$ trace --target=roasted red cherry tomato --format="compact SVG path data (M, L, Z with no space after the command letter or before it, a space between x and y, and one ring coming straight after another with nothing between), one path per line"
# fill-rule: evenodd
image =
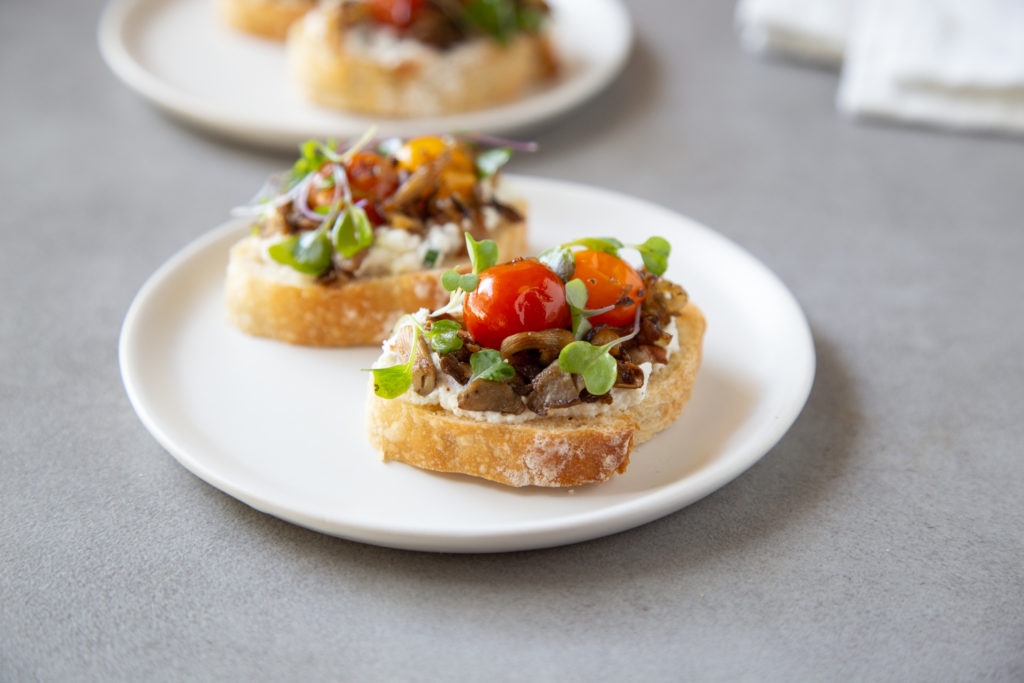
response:
M476 289L468 294L463 308L465 328L484 347L498 349L505 338L515 333L556 328L568 328L571 323L570 312L565 297L564 284L556 274L537 260L522 259L489 268L480 273L480 280Z
M609 253L593 250L575 251L576 266L574 277L582 280L588 291L588 300L586 305L587 309L597 309L622 302L613 309L605 313L588 318L593 325L605 324L617 327L625 327L633 324L637 307L644 297L643 281L638 273L625 261Z
M345 168L351 190L356 198L369 198L375 200L382 200L394 193L398 186L398 178L397 173L390 163L378 154L367 151L361 151L356 153L345 162Z
M390 24L400 29L407 28L411 23L416 13L423 4L423 0L370 0L369 7L372 18L377 22Z

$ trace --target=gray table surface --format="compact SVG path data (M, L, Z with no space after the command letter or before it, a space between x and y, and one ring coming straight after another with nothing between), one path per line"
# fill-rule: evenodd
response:
M634 530L568 547L497 555L438 555L380 548L321 535L257 512L191 475L155 442L134 414L121 385L116 353L120 323L137 288L172 252L224 220L226 209L290 159L203 136L164 117L120 84L99 59L94 33L101 0L52 4L7 0L0 5L0 185L3 189L0 336L0 680L232 680L1024 680L1024 462L1021 259L1024 255L1024 141L852 123L834 113L835 74L751 58L737 47L729 3L720 0L634 1L638 43L623 76L594 102L538 134L543 153L514 160L512 170L614 188L654 201L707 223L753 252L786 282L806 310L816 341L818 373L806 410L779 444L741 478L688 508Z

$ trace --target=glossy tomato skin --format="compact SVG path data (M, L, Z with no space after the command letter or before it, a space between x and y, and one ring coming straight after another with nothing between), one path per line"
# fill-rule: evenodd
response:
M465 327L478 343L488 348L499 349L502 341L512 334L556 328L569 328L571 323L570 312L565 297L564 283L548 267L533 259L522 259L492 267L480 272L480 281L476 289L468 294L463 309Z
M378 154L367 151L359 151L345 161L345 168L350 188L356 198L367 198L378 201L386 198L393 194L399 185L397 173L389 162Z
M377 22L386 23L401 29L407 28L411 24L415 14L423 4L423 0L370 0L369 7L372 18Z
M588 300L586 305L587 309L600 309L627 299L629 303L624 303L605 313L588 318L593 325L605 324L616 327L625 327L633 325L635 319L637 307L645 296L642 277L627 262L609 253L593 250L575 252L576 267L574 277L583 281L588 291Z

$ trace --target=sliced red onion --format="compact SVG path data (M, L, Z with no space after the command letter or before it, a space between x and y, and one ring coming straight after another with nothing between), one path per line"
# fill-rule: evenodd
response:
M460 139L495 147L507 147L516 151L529 152L534 152L538 151L540 147L539 143L532 141L518 141L484 134L476 132L465 132L456 134Z

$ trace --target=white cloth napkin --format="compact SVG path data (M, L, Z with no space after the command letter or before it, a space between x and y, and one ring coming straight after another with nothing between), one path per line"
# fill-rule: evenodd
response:
M844 62L837 102L841 111L854 116L879 117L956 128L997 130L1024 134L1024 0L741 0L736 12L744 43L749 49L780 51L795 57L828 63Z
M737 7L737 20L744 45L753 52L775 52L806 61L833 66L841 64L857 0L741 0Z
M876 116L957 128L999 130L1024 133L1024 0L862 0L850 38L838 99L839 109L855 116Z

